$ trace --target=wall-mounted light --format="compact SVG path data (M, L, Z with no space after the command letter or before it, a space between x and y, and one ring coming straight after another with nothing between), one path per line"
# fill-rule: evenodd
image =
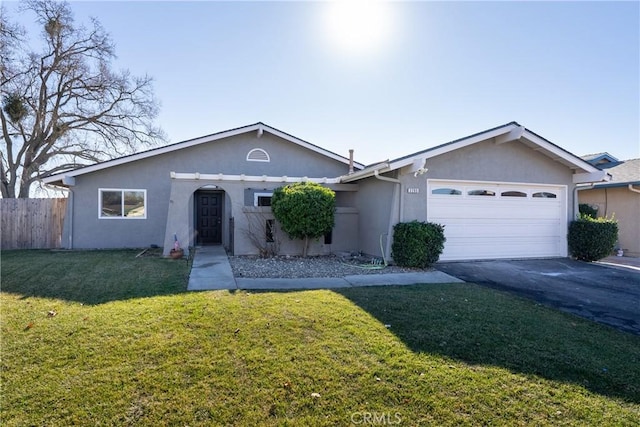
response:
M418 175L422 175L426 173L428 170L428 168L424 167L422 168L420 168L414 172L414 177L417 177Z

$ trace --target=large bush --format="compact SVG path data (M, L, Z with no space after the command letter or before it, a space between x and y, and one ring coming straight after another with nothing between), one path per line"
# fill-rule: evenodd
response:
M587 204L579 204L579 212L581 217L583 216L587 216L591 218L597 218L598 212L598 207Z
M446 239L444 235L444 226L438 224L414 221L399 223L394 226L394 231L392 249L392 256L396 264L404 267L425 268L429 267L438 261L439 257L443 250Z
M281 225L282 230L286 232L290 238L304 239L303 256L307 255L309 239L318 238L324 235L334 227L335 201L335 194L333 190L312 182L300 182L275 189L271 201L271 207L275 218Z
M618 226L616 221L612 219L602 218L594 219L587 215L581 215L580 219L574 221L569 225L568 244L570 254L577 259L587 261L595 261L610 255L618 238Z

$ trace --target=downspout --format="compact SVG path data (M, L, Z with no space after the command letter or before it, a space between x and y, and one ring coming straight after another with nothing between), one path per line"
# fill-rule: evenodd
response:
M390 182L397 184L398 184L400 190L402 190L402 183L399 179L386 177L384 176L379 175L379 170L374 170L374 176L379 180ZM402 192L400 192L400 195L398 205L398 220L401 221L403 216L403 209Z
M75 186L75 177L71 176L63 176L62 183L66 188L69 192L69 200L67 204L67 209L69 213L69 240L68 249L73 249L73 234L74 212L74 193L71 187Z
M398 221L402 220L403 211L402 190L402 183L399 179L386 177L379 175L379 170L374 170L374 175L376 179L397 184L394 188L393 198L398 197ZM390 258L391 250L391 237L393 229L393 218L390 214L389 220L387 236L386 252L386 256Z
M391 178L379 175L379 170L374 170L374 175L377 179L385 181L392 182L397 184L401 184L401 181L395 178Z
M67 205L69 221L68 225L69 227L68 239L69 241L68 245L68 249L73 249L73 226L74 220L73 216L74 210L74 193L70 186L68 189L69 193L69 200Z
M633 192L638 193L640 193L640 190L633 187L633 184L628 184L628 189Z

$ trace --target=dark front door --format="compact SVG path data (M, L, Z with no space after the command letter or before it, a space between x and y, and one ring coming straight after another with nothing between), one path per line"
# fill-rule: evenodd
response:
M222 193L218 192L196 192L196 220L197 244L201 245L214 244L219 244L223 241L221 240L222 232Z

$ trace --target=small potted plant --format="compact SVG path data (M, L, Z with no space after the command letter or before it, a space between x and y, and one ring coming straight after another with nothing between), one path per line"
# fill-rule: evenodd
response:
M170 250L170 254L169 254L172 259L181 259L184 255L184 250L181 248L176 234L174 234L174 247Z

